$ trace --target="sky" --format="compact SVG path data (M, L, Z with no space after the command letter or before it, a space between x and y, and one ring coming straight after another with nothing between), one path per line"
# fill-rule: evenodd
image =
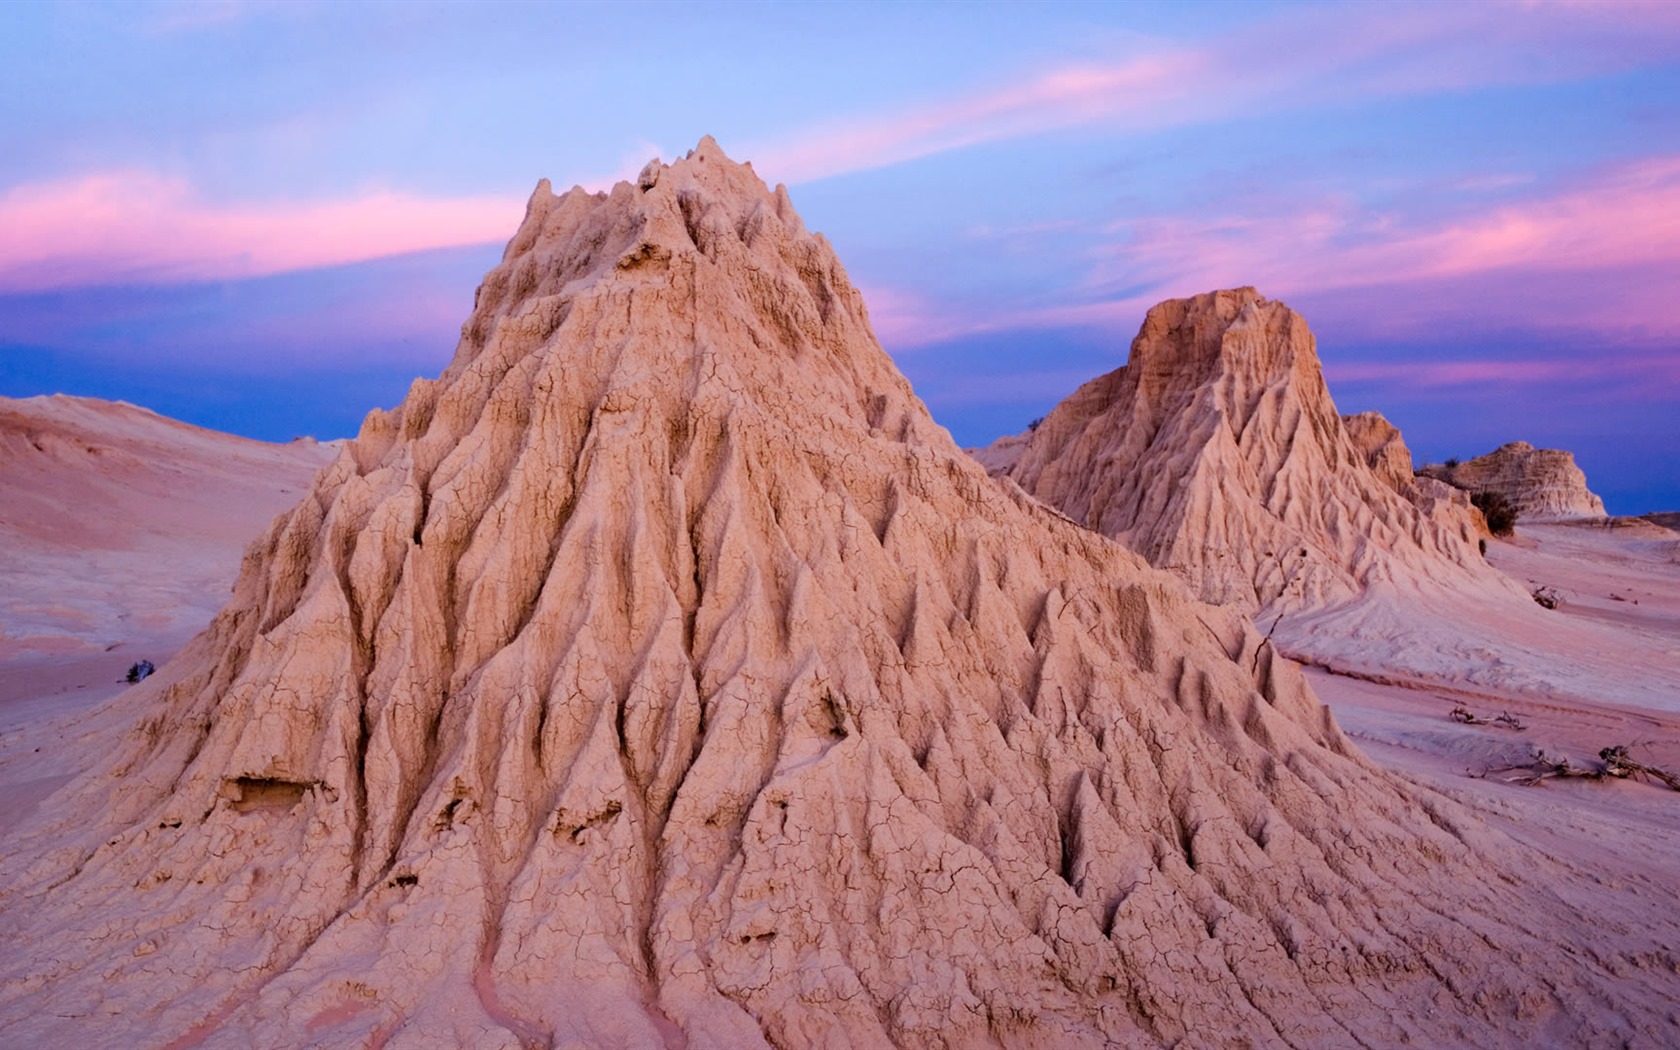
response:
M1307 318L1340 411L1379 410L1400 426L1418 462L1475 456L1513 439L1572 451L1613 514L1680 509L1680 3L1594 2L1281 4L1245 3L640 4L212 3L10 3L0 15L0 395L62 392L127 400L191 422L269 440L352 435L368 409L395 405L415 376L434 376L449 362L479 279L498 259L538 178L599 189L711 136L772 183L785 182L807 226L827 235L868 303L877 334L938 420L965 446L1019 431L1087 379L1121 366L1146 309L1162 299L1251 284Z

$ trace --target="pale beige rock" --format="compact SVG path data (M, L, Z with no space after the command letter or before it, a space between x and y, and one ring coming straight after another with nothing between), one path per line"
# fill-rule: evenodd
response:
M1340 419L1349 437L1365 459L1366 463L1378 477L1401 495L1406 495L1413 482L1414 472L1412 458L1399 430L1378 412L1370 411L1364 413L1340 415Z
M1606 512L1602 499L1588 489L1585 476L1569 451L1537 449L1525 441L1509 442L1490 453L1449 467L1444 464L1426 465L1422 473L1470 492L1492 491L1504 496L1516 507L1520 521L1542 521L1605 516Z
M1533 648L1510 640L1545 636L1556 629L1529 595L1540 584L1499 573L1479 555L1487 527L1466 493L1424 476L1404 490L1395 484L1404 446L1397 432L1378 416L1348 424L1337 414L1324 383L1311 334L1295 312L1246 288L1162 303L1151 311L1135 341L1129 366L1087 383L1049 414L1014 455L1005 475L1081 522L1114 536L1194 585L1203 597L1247 611L1284 654L1345 673L1394 680L1451 680L1459 687L1535 697L1595 697L1607 689L1631 703L1652 703L1670 684L1607 659L1585 665L1556 646Z
M989 472L995 475L1006 472L1015 462L1026 448L1031 436L1031 430L1021 434L1003 436L987 446L965 450Z
M1461 507L1399 488L1397 470L1405 448L1390 425L1361 422L1356 436L1335 411L1306 321L1286 306L1246 288L1163 302L1150 310L1134 342L1128 365L1088 383L1055 408L997 472L1083 525L1120 540L1156 565L1180 576L1206 600L1250 611L1315 608L1355 599L1372 585L1418 586L1494 579L1479 557L1473 520ZM1373 453L1387 460L1379 473L1368 464Z
M627 1047L1521 1046L1664 1043L1673 1033L1675 926L1610 898L1589 914L1556 894L1591 886L1591 877L1510 845L1448 800L1382 773L1350 749L1301 678L1232 611L1208 607L1113 543L990 481L931 420L870 334L862 301L823 239L804 231L789 202L705 139L691 156L603 194L537 192L502 262L485 280L452 365L389 413L376 412L304 500L251 549L231 604L185 654L125 699L145 714L101 771L60 794L0 854L0 1026L16 1045ZM1608 923L1623 929L1615 959L1569 949Z
M1426 515L1439 516L1448 521L1468 519L1483 538L1491 536L1482 512L1473 506L1468 492L1430 477L1416 475L1412 457L1398 428L1376 411L1340 416L1346 431L1376 476Z

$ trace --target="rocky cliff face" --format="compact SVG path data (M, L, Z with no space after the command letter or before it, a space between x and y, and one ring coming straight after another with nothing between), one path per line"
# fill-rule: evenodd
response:
M1413 483L1414 473L1412 458L1399 430L1378 412L1370 412L1339 416L1344 428L1356 448L1363 456L1366 463L1377 477L1398 493L1405 495Z
M788 202L706 139L689 157L599 195L538 189L502 263L485 278L452 365L389 413L377 411L303 501L250 550L232 603L184 655L126 697L144 715L98 774L58 797L30 834L0 853L1 1023L19 1045L526 1047L1082 1046L1476 1044L1640 1038L1661 1030L1673 968L1617 969L1556 949L1599 916L1534 930L1524 916L1561 881L1543 858L1510 856L1447 801L1379 772L1352 751L1301 680L1233 611L1207 607L1116 545L988 479L931 420L871 335L862 301L823 239L805 231ZM1288 336L1289 317L1224 301L1220 315ZM1317 424L1299 415L1298 446Z
M1351 431L1334 409L1307 324L1290 308L1246 288L1163 302L1148 312L1125 367L1089 382L1056 408L996 472L1077 521L1120 541L1188 582L1204 599L1248 610L1319 606L1352 599L1374 583L1492 577L1479 558L1471 517L1449 501L1419 498L1400 483L1409 475L1409 457L1392 426L1360 419Z
M1536 448L1526 442L1518 441L1506 444L1490 453L1453 466L1431 465L1422 469L1424 475L1472 492L1493 491L1505 496L1516 507L1520 520L1534 521L1606 516L1603 501L1588 489L1584 474L1567 451Z

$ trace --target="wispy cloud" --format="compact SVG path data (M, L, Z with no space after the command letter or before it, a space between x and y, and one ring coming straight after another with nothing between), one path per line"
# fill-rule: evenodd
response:
M1110 65L1079 65L1047 71L1004 86L891 112L824 124L755 148L755 166L777 180L798 183L844 173L883 167L947 151L1097 121L1126 117L1149 123L1173 100L1186 97L1212 57L1205 51L1184 48L1133 57Z
M1555 82L1667 60L1680 53L1680 4L1530 2L1519 7L1505 4L1358 5L1297 8L1195 44L1158 39L1108 62L1085 62L1043 69L940 99L818 124L750 147L758 168L771 178L793 183L870 170L972 146L1089 125L1111 132L1142 131L1285 110L1319 108L1390 96L1430 94L1490 85Z
M1385 390L1406 389L1417 391L1483 390L1531 387L1562 389L1580 395L1587 387L1614 387L1620 400L1674 402L1680 387L1680 360L1671 355L1623 353L1614 357L1594 360L1590 368L1584 366L1578 355L1492 359L1471 357L1436 361L1325 361L1324 371L1331 384L1372 383Z
M883 285L859 285L869 313L871 327L882 344L891 350L907 349L953 339L974 331L974 320L963 310L946 307L913 290Z
M1670 271L1680 267L1680 155L1644 159L1606 168L1577 183L1488 210L1407 225L1393 216L1338 201L1309 204L1291 212L1212 219L1169 218L1133 223L1126 239L1108 248L1113 279L1122 284L1134 283L1138 274L1150 274L1175 289L1202 289L1254 282L1281 295L1462 279L1487 275L1612 272L1619 275L1637 268ZM1645 322L1680 330L1680 299L1670 295L1640 314ZM1638 288L1610 288L1603 305L1616 310L1623 294L1636 293ZM1545 305L1523 302L1524 310ZM1578 324L1595 318L1575 317Z
M142 24L145 31L153 35L166 35L191 32L233 24L242 20L259 10L273 10L275 5L259 5L248 0L161 0L146 11L147 19Z
M101 283L135 283L240 278L361 261L422 250L493 242L509 237L522 215L523 200L498 197L431 198L396 192L371 192L336 200L309 202L250 201L229 203L207 202L185 181L136 170L16 187L0 197L0 291L26 291Z

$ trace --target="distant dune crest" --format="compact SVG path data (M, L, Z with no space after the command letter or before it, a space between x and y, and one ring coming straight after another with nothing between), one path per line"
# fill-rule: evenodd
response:
M175 645L202 626L224 602L245 541L296 500L316 469L332 459L334 447L309 441L275 445L201 429L126 403L53 394L17 400L0 396L0 639L35 649L72 644L99 648L167 635Z

